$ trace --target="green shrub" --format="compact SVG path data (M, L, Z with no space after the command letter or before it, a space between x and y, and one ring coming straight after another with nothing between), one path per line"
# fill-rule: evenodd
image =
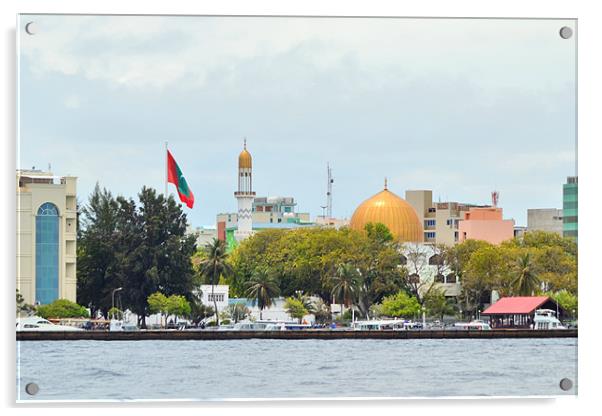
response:
M89 311L84 307L66 299L58 299L50 304L37 306L36 311L37 315L45 319L52 318L89 318Z

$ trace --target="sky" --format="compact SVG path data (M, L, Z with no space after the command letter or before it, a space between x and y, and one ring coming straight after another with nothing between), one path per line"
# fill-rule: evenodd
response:
M575 173L575 69L576 37L561 39L558 31L563 26L576 27L573 20L458 19L99 16L21 15L18 45L19 67L19 133L17 167L47 169L49 162L54 174L78 176L78 199L85 203L96 182L116 194L134 198L143 185L165 190L165 140L196 197L193 210L183 206L192 226L214 226L216 213L236 212L237 161L245 136L253 161L253 186L258 196L293 196L299 211L321 216L326 200L326 166L329 162L334 175L333 216L348 219L362 201L382 190L385 176L391 191L402 197L407 189L432 189L434 200L488 204L493 190L499 190L504 216L526 226L528 208L562 208L562 184ZM35 35L25 34L25 24L34 21Z

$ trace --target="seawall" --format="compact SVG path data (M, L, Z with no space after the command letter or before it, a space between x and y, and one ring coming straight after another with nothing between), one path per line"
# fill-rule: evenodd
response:
M559 330L541 330L515 329L513 330L491 330L487 331L475 330L423 330L389 331L314 330L292 331L219 331L205 330L201 331L189 330L184 331L170 330L160 330L125 332L91 331L24 331L16 333L16 341L66 341L87 340L110 341L163 340L230 340L253 339L282 339L291 340L314 339L330 340L337 339L482 339L509 338L577 338L577 329Z

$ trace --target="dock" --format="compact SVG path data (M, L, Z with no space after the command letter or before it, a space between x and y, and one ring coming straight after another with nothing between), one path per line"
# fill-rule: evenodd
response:
M73 341L84 340L107 341L182 340L196 340L200 341L257 339L294 340L314 339L327 340L350 339L385 339L389 340L430 339L479 339L522 338L576 338L578 333L577 329L553 330L509 329L487 330L420 330L386 331L319 330L279 331L264 331L168 330L116 331L112 332L106 331L22 331L16 333L16 341Z

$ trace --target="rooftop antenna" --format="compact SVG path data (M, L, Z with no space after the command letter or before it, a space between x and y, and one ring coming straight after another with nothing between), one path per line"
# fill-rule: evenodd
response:
M494 190L491 194L492 201L492 205L495 209L498 205L499 199L499 192Z
M323 216L321 217L326 218L325 209L326 211L327 206L321 206L322 212L323 210L322 215Z
M334 181L334 180L332 176L332 171L329 165L329 163L327 163L327 175L328 179L327 188L327 203L326 205L328 218L332 218L332 185Z

